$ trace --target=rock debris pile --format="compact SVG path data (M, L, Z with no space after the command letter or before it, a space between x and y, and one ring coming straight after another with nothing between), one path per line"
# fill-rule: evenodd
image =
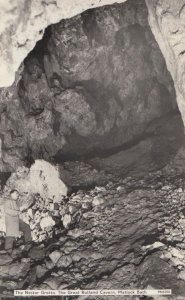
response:
M109 182L101 186L97 186L88 190L79 190L69 196L62 197L61 202L55 203L50 200L37 195L34 204L26 211L22 212L22 217L30 223L34 241L29 245L25 245L22 238L18 240L15 248L11 254L0 251L0 276L2 292L11 294L13 289L25 288L32 289L57 289L72 288L95 289L146 288L150 286L154 288L172 288L176 299L185 293L184 283L185 277L185 248L184 237L185 181L183 174L179 174L173 169L169 174L166 168L139 179L134 177L118 178L113 177ZM102 295L101 299L105 299Z
M59 206L58 203L53 203L53 199L44 199L42 198L38 195L36 195L34 201L35 202L33 206L26 211L22 212L21 214L21 218L25 223L29 224L32 232L32 239L35 241L41 241L46 239L50 237L51 239L53 231L55 231L55 226L60 219L61 218L59 210Z

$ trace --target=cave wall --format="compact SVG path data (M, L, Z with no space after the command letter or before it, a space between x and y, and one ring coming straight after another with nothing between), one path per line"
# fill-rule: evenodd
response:
M17 2L9 0L0 2L0 17L1 21L0 28L0 38L1 36L0 53L1 60L0 67L0 86L9 86L14 82L15 74L19 68L23 67L22 63L24 59L33 48L38 40L42 38L45 28L50 24L56 23L60 20L72 17L90 8L115 3L111 0L86 0L76 0L72 3L66 0L61 2L60 0L52 1L22 1ZM146 0L149 14L149 20L150 26L160 48L166 61L168 69L171 73L174 82L177 95L177 100L182 116L185 123L185 112L183 84L183 68L184 70L183 55L184 15L184 0L173 1L173 0L168 1L152 0L153 1ZM174 40L179 41L179 46L175 47ZM117 0L116 3L125 2L125 0Z
M14 81L15 77L15 73L27 55L34 47L37 41L41 39L45 29L48 25L59 22L60 20L72 17L92 7L96 7L108 4L113 4L115 0L77 0L73 1L63 0L55 0L57 1L49 0L45 1L35 0L21 0L17 1L7 0L8 1L2 0L0 4L0 36L1 40L0 49L0 56L1 60L0 65L0 86L3 87L10 86ZM117 0L117 3L126 1L124 0Z
M147 5L149 14L149 23L152 31L166 60L167 67L171 74L175 85L177 102L182 116L183 121L185 124L185 105L184 70L185 63L184 57L185 51L184 38L185 32L184 28L185 16L185 1L181 0L173 1L174 0L164 1L157 0L149 1L151 0L146 0Z
M43 38L25 60L23 71L17 74L17 79L11 87L0 89L0 104L1 118L0 122L2 150L0 167L1 171L10 171L29 160L38 158L62 160L89 156L91 158L103 150L117 149L133 141L144 134L152 122L153 129L160 118L176 113L177 108L173 83L162 55L149 27L147 9L145 2L141 0L137 1L130 0L124 3L92 9L70 19L64 20L48 28Z

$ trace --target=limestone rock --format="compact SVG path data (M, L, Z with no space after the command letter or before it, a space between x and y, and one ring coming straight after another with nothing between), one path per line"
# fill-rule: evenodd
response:
M154 244L141 247L145 250L149 250L160 249L164 249L166 247L163 243L159 242L155 242Z
M34 247L30 249L29 253L29 257L33 259L34 260L41 260L45 257L45 253L44 249L36 247Z
M10 256L6 254L4 255L0 254L0 266L6 265L12 262L12 260L11 256Z
M146 3L148 8L149 16L149 23L155 37L166 61L167 66L173 78L176 91L177 102L181 113L184 124L185 124L185 104L184 73L184 67L185 63L184 54L184 49L185 47L183 39L184 33L185 33L183 23L184 25L184 18L185 12L184 5L184 1L178 1L174 2L173 0L167 1L147 0Z
M33 1L24 1L22 0L16 3L10 0L5 2L1 0L0 7L0 17L1 21L0 30L1 40L0 55L1 59L0 70L0 86L8 86L12 84L15 77L15 73L22 62L27 55L33 48L38 40L42 38L45 28L52 23L56 23L63 19L69 18L89 8L113 3L113 0L95 1L90 0L86 1L82 0L76 0L73 4L66 0L65 1L57 0L56 2L50 1L45 2L32 0ZM123 2L126 0L119 0L116 2Z
M30 263L26 261L22 261L22 262L12 264L8 267L6 267L8 272L8 275L12 278L16 279L19 278L24 278L28 272L30 268Z
M0 199L0 231L2 234L6 232L5 217L4 206L3 201L4 203L3 199Z
M92 205L94 206L98 206L104 203L104 199L103 199L96 197L93 199Z
M183 259L185 257L184 252L184 251L171 247L170 248L169 250L172 255L173 256L179 259Z
M170 284L173 290L174 300L182 298L185 292L184 285L184 275L185 263L184 256L185 248L184 241L177 242L175 236L171 235L171 229L179 229L185 207L183 193L179 188L183 190L185 185L184 174L179 174L171 169L166 168L154 173L149 173L146 177L140 178L130 177L124 178L115 178L106 185L93 188L87 191L81 191L71 194L67 201L62 204L66 213L71 206L88 202L92 203L97 197L105 200L103 209L89 208L84 218L82 205L78 207L82 218L76 219L71 230L64 230L57 236L53 236L52 240L46 238L45 243L50 242L45 250L44 243L39 246L32 246L27 255L32 259L22 259L19 263L20 255L14 255L15 262L0 266L1 286L7 290L14 285L14 281L23 277L22 284L19 279L17 284L22 288L27 284L30 289L46 289L70 288L72 283L75 289L82 285L86 289L132 289L138 286L142 288L168 289ZM163 231L166 226L169 231ZM183 230L180 236L184 238ZM43 232L38 232L38 241L39 235ZM166 240L170 235L170 241ZM35 210L33 205L31 209ZM107 297L99 299L107 299Z
M45 275L48 270L47 268L41 265L38 265L36 268L36 274L37 278L41 278Z
M5 289L9 290L13 290L18 288L18 286L17 282L13 281L7 281L3 283L2 282L1 287L7 288Z
M68 189L67 187L60 178L59 172L56 166L53 165L46 161L42 160L36 160L29 170L29 168L21 167L14 173L11 176L6 183L5 192L8 193L13 189L17 189L20 194L20 206L24 209L28 208L34 201L33 195L38 194L44 199L49 198L53 199L54 203L60 201L63 196L67 194Z
M68 231L67 235L73 238L77 238L83 235L84 232L81 230L77 228L74 228L76 229L70 230Z
M46 260L46 263L45 261L47 269L50 270L54 268L55 266L55 265L52 261Z
M42 218L40 222L41 229L44 230L48 228L50 228L54 226L55 225L55 221L53 220L51 216L47 216L43 218Z
M63 225L66 229L67 227L68 229L68 227L71 223L72 219L70 214L65 214L63 218L62 217Z
M69 267L72 263L72 258L69 256L63 256L58 260L57 265L57 267L60 268L65 268Z
M168 128L172 125L178 127L179 136L182 131L182 124L179 116L179 122L172 122L171 114L176 111L175 93L172 80L167 70L162 55L149 27L147 19L147 8L143 0L134 1L130 0L125 3L93 9L69 19L63 20L47 29L43 39L28 56L24 63L24 69L20 77L12 87L0 90L0 105L1 117L0 124L2 141L1 145L0 170L8 172L14 170L19 166L39 158L50 160L65 161L71 159L102 157L106 158L136 144L139 146L126 153L126 159L122 157L114 158L114 164L116 168L122 162L120 169L128 171L134 163L145 159L146 163L154 156L157 166L167 155L159 155L170 148L175 152L182 140L173 132L169 133ZM165 141L161 146L161 140L154 138L156 134L160 134L158 126L159 119L169 115L169 126L161 131ZM145 139L151 133L151 139L140 146L140 139ZM130 157L132 152L136 152L134 162ZM174 137L174 143L168 140ZM41 21L43 14L37 18ZM104 0L98 3L103 4ZM148 128L150 122L152 126Z
M57 251L53 251L52 254L51 252L49 256L51 260L54 264L56 264L62 255L62 253L61 252L56 250Z
M179 271L178 278L179 278L184 281L185 281L185 271L181 271L180 273Z

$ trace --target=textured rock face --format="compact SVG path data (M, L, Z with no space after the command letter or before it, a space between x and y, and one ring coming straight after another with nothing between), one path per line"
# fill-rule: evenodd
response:
M168 1L163 1L157 0L151 1L147 0L146 2L148 7L149 15L149 23L157 41L166 60L167 66L173 78L176 90L177 100L179 108L181 112L184 123L185 123L185 90L184 79L185 61L184 57L185 51L185 45L184 40L185 32L184 28L185 16L185 6L184 8L185 1L181 0L175 1L172 0Z
M15 78L15 73L26 56L33 48L38 40L42 38L45 28L50 24L56 23L62 19L70 18L87 9L108 4L112 4L114 1L110 0L92 1L76 0L73 4L69 4L69 1L47 1L47 3L43 1L20 1L17 3L10 0L0 3L0 17L1 21L0 28L1 43L0 48L0 56L1 60L0 69L0 86L8 86L12 84ZM184 74L184 52L183 39L184 31L183 27L184 21L184 0L172 1L146 0L149 12L150 25L157 41L166 60L167 64L175 83L177 94L177 100L184 120L185 110L184 100L185 96L183 80ZM124 2L127 0L118 0L116 2Z
M34 164L30 168L30 169L23 167L18 168L17 172L12 174L8 180L6 184L5 191L6 194L15 189L19 192L23 205L22 209L28 208L32 202L32 194L38 194L42 197L46 197L46 196L56 202L60 201L61 197L67 195L68 189L67 187L60 178L59 172L58 168L43 160L36 160Z
M76 0L72 3L67 0L45 1L38 0L24 1L23 0L15 1L10 0L6 1L2 0L0 4L0 20L1 18L0 31L1 42L0 49L0 86L10 86L13 82L15 77L15 73L26 56L33 48L36 42L41 39L44 31L47 26L51 24L59 21L62 19L69 18L84 11L89 8L108 4L112 4L115 0ZM124 0L118 0L115 2L124 2Z
M76 0L73 4L69 4L69 1L47 1L47 3L43 1L20 1L16 4L13 0L3 1L0 5L0 17L1 21L0 28L1 43L0 48L0 56L1 60L0 69L0 86L8 86L12 84L15 78L15 73L26 56L33 48L38 40L42 38L45 28L49 25L57 22L63 19L69 18L82 12L87 9L108 4L115 2L111 0L94 1L90 0L86 1L82 0ZM184 21L184 0L172 1L146 0L149 12L150 25L157 41L166 60L169 70L170 70L176 86L178 103L183 117L185 113L183 83L183 73L184 68L183 57L184 52L183 39L184 31L183 27ZM117 2L125 2L125 0L117 0ZM176 41L180 41L176 47Z
M81 156L93 157L99 152L125 145L144 133L150 123L156 119L170 114L176 110L175 95L172 81L167 71L163 57L149 27L147 19L147 9L144 1L135 1L131 0L125 3L91 10L70 19L51 26L46 32L42 42L37 44L36 49L27 57L21 81L17 80L11 88L1 90L0 101L1 119L0 123L2 144L1 163L1 170L8 171L15 169L17 165L24 164L24 160L39 158L49 159L53 157L59 161Z
M11 295L13 289L51 289L138 289L172 289L172 296L164 298L173 300L184 299L185 289L184 281L185 265L185 247L184 243L185 221L185 185L184 174L175 171L172 167L168 166L168 168L149 174L145 177L140 179L132 177L112 179L108 184L84 191L80 190L64 199L53 209L46 194L44 198L39 197L33 206L28 211L21 213L21 218L27 216L32 230L36 235L36 243L26 250L22 237L17 243L17 246L10 255L6 253L0 255L0 276L2 293ZM50 222L51 228L45 232L42 228L44 222L43 213L48 213L51 221L55 217L55 226ZM107 295L101 295L98 299L107 299ZM130 299L138 300L138 296ZM126 297L121 295L120 300ZM77 295L77 299L83 299ZM0 242L4 242L1 237ZM117 299L113 297L109 299Z

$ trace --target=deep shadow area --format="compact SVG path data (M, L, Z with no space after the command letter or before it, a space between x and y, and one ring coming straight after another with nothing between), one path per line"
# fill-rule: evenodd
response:
M91 163L99 169L111 170L115 172L127 174L137 166L139 162L147 170L160 168L174 156L181 144L182 122L177 114L177 125L174 120L175 116L178 112L173 83L161 53L148 24L146 4L142 0L136 1L130 0L125 3L112 5L90 10L68 20L64 20L47 28L42 40L37 43L24 62L24 70L10 107L5 103L5 117L9 122L9 129L1 123L2 137L10 135L10 139L4 139L2 149L6 154L6 160L2 162L2 168L7 170L16 168L20 162L29 166L38 158L58 163L77 160ZM18 92L18 101L13 100L16 96ZM148 167L153 159L153 167Z

